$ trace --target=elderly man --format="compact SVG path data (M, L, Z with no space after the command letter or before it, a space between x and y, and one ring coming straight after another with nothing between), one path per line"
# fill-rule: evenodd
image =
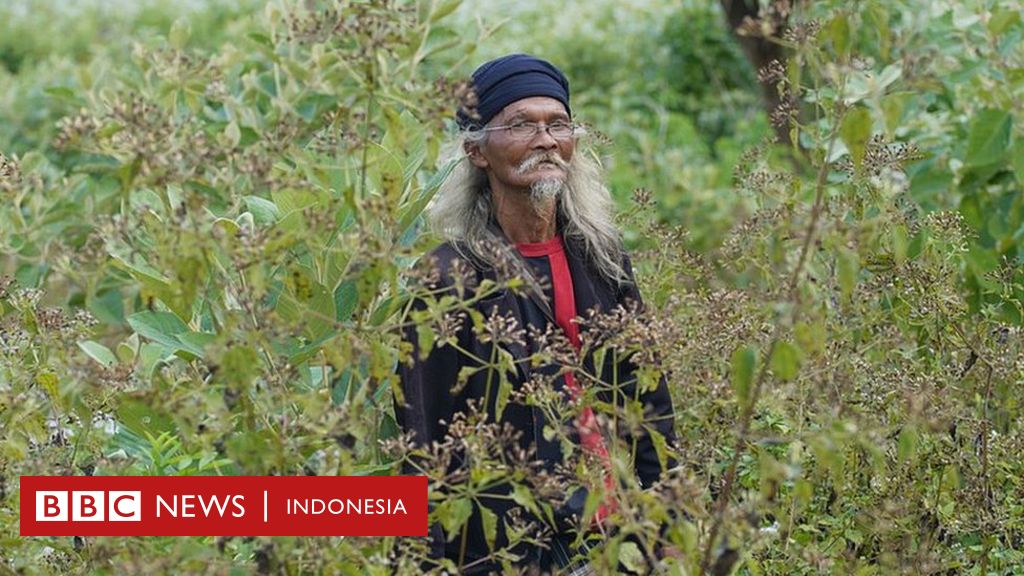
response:
M432 226L447 241L429 255L437 270L430 287L435 293L460 295L486 319L503 318L509 333L523 330L503 342L481 337L470 321L456 323L450 342L421 351L415 325L405 334L414 349L410 362L400 364L401 397L395 404L398 421L420 447L443 441L457 415L485 406L485 421L507 424L518 434L511 448L523 449L552 471L566 460L565 444L551 431L553 425L569 431L571 445L597 465L604 488L614 488L608 449L623 445L641 486L648 487L664 472L656 447L674 443L672 403L664 379L639 391L632 361L606 353L599 368L590 354L571 371L549 357L545 366L529 361L559 340L579 352L588 326L576 320L622 308L635 310L641 299L611 216L611 200L595 159L575 150L582 131L572 122L568 81L560 70L544 60L517 53L483 64L472 75L475 109L461 109L458 114L460 158L428 210ZM472 515L456 534L444 534L440 526L431 526L434 556L449 558L463 573L488 573L499 570L487 532L497 517L495 549L508 544L505 519L515 504L506 484L476 498ZM643 408L643 426L618 428L618 440L589 407L564 422L551 422L537 403L498 400L501 379L482 367L488 358L496 358L494 346L499 344L513 360L503 382L519 392L545 382L567 398L585 397L588 387L607 383L596 396L618 406L637 399ZM552 570L568 567L580 550L574 547L573 528L604 530L615 504L605 499L592 519L582 519L587 490L580 488L561 502L551 502L556 520L542 545L512 547L520 565ZM525 290L500 290L477 299L472 289L460 289L467 275L472 286L491 279L500 287L514 275L525 280ZM464 454L453 458L453 467L474 465Z

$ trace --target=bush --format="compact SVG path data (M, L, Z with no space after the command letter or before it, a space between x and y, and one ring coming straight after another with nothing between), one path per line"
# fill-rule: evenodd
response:
M790 127L801 150L792 161L769 143L747 147L767 133L767 119L721 107L725 137L711 137L698 111L663 94L673 77L664 58L687 51L737 61L710 27L713 13L688 5L663 30L688 29L696 40L661 52L657 26L625 22L623 9L595 3L600 19L571 43L542 25L457 35L457 2L276 2L213 39L195 37L224 14L186 18L135 39L132 52L97 50L78 62L59 47L20 57L0 106L0 277L0 456L4 567L14 571L348 571L417 573L426 548L419 539L225 538L22 539L16 536L16 476L31 474L388 474L408 455L391 413L394 365L407 355L397 336L411 296L410 265L434 240L421 234L420 213L447 172L438 149L475 45L498 34L487 50L536 39L537 53L563 63L579 88L579 112L613 137L604 149L649 310L592 319L616 337L593 343L607 353L634 355L646 383L668 374L677 413L678 446L665 446L682 464L656 491L641 491L623 474L616 535L591 558L606 573L621 562L643 571L655 544L671 544L680 556L666 561L689 573L870 573L925 572L1010 573L1021 564L1021 414L1018 385L1024 378L1020 109L1023 22L1015 0L980 13L935 1L797 3L785 41L793 52L781 74L794 106L773 115ZM432 517L457 534L481 485L510 479L522 506L541 509L563 483L546 483L519 466L490 466L502 437L490 423L469 420L452 439L481 457L475 474L458 482L438 471L450 451L436 451ZM442 298L416 317L422 344L442 345L445 319L461 305ZM534 401L559 414L568 409L555 396L518 396L505 389L512 401ZM594 404L614 423L635 423L637 413ZM719 95L696 84L678 92L707 104ZM740 99L745 72L721 76ZM664 535L652 523L671 515L677 519ZM502 375L501 357L486 366Z

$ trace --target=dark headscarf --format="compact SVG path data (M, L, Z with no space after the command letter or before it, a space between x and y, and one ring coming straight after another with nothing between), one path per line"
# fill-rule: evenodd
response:
M521 99L537 96L547 96L560 101L565 107L567 113L571 114L569 102L569 83L564 74L556 67L547 61L525 54L510 54L485 63L477 68L472 75L472 81L477 101L475 111L479 118L471 118L464 109L460 108L457 114L458 126L463 129L483 127L506 106Z

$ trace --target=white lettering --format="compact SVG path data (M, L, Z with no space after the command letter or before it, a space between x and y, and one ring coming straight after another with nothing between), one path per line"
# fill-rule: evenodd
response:
M245 515L245 509L243 505L244 496L240 495L236 495L232 497L232 503L236 511L232 513L232 517L241 517Z
M212 509L216 508L220 517L223 517L229 501L229 500L226 496L222 503L218 496L213 496L207 501L203 500L202 495L199 498L202 509L205 516L209 517Z
M141 491L110 491L107 496L109 506L108 521L141 521L141 502L142 500Z
M175 495L172 501L174 505L168 504L160 495L156 495L156 517L161 518L161 505L173 517L177 517L177 496Z
M181 506L181 517L190 518L194 518L195 516L194 510L195 506L194 500L196 495L182 495L180 504Z
M336 515L348 514L355 515L382 515L409 514L402 499L379 499L367 498L363 499L337 498L326 500L319 498L304 498L302 499L287 499L286 504L286 510L289 515L307 514L314 515L321 515L325 513Z
M191 518L197 517L197 506L204 517L211 517L214 510L222 519L228 511L229 506L234 510L230 513L234 517L241 517L245 515L244 496L240 495L214 495L207 498L203 495L187 494L172 496L171 501L166 501L162 496L156 495L156 517L160 518L163 512L172 517Z

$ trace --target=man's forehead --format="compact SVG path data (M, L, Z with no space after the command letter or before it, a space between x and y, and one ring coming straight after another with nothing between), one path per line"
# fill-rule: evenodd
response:
M498 116L505 120L517 117L531 116L535 115L548 117L555 116L568 117L568 113L564 105L559 101L553 98L545 97L530 97L513 102L502 109Z

